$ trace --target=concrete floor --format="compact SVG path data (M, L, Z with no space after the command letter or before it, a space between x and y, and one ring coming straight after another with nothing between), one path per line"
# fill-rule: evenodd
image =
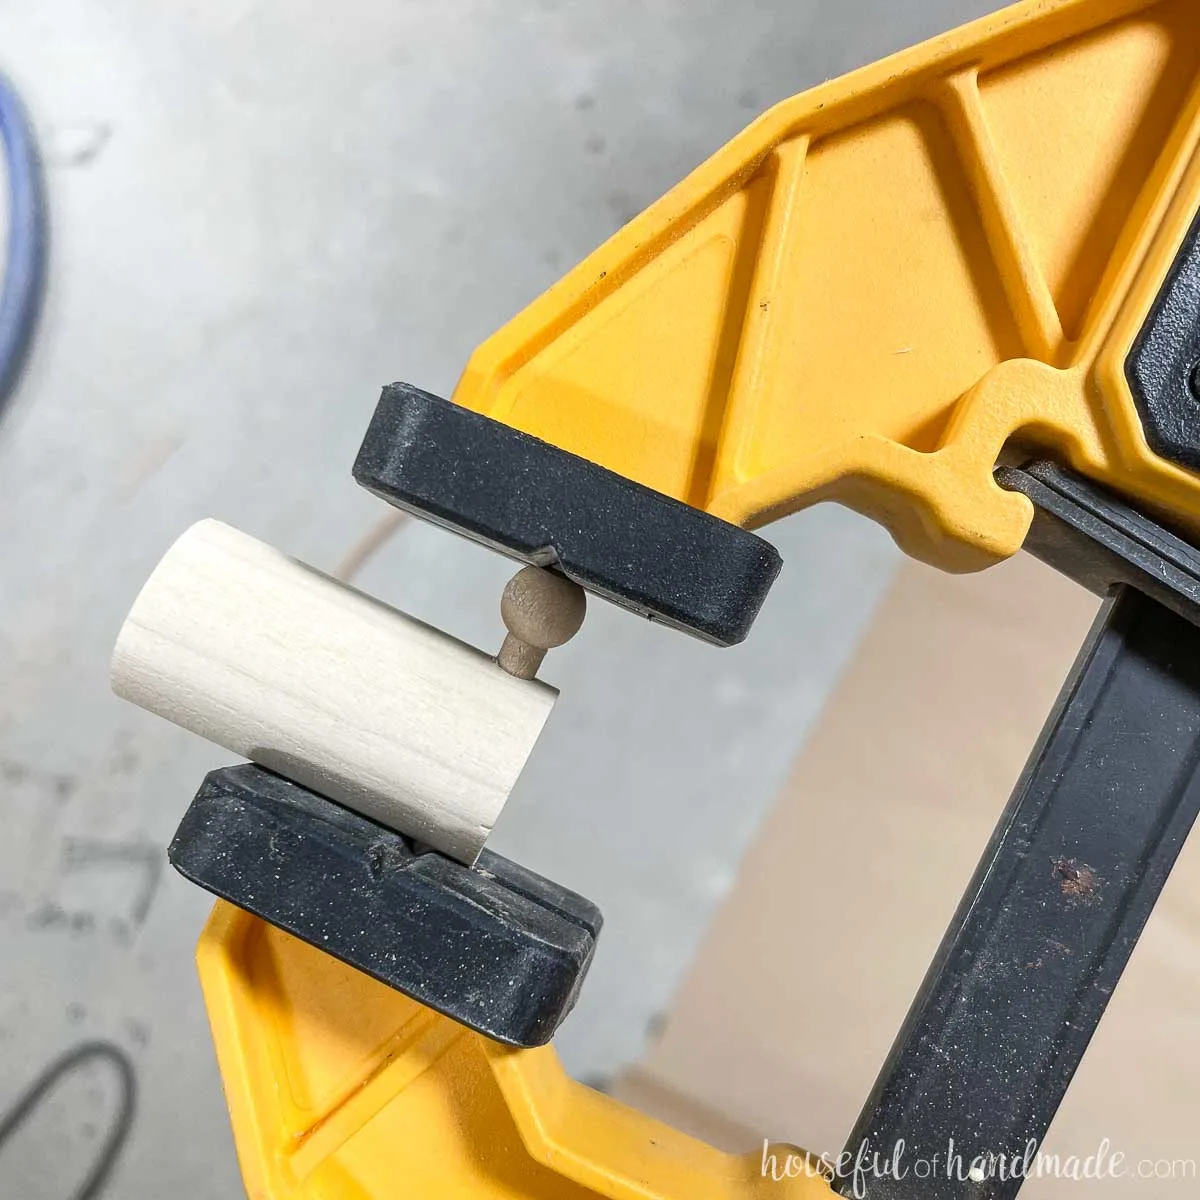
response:
M164 6L144 0L14 0L0 8L0 64L25 92L46 146L55 245L47 310L30 375L0 433L0 770L0 1111L49 1058L83 1037L109 1037L129 1050L141 1084L137 1124L105 1197L210 1199L241 1191L191 957L209 899L162 867L164 846L203 773L230 757L110 698L105 669L114 634L136 590L169 542L193 520L214 514L320 566L332 567L382 512L348 472L381 383L400 377L448 393L471 347L774 100L994 7L990 0L655 0L400 3L224 0ZM495 848L599 901L608 921L588 987L558 1043L569 1070L599 1079L638 1056L648 1024L665 1003L897 559L887 536L849 513L826 507L773 528L787 567L748 645L720 653L597 604L581 637L551 662L564 696L492 843ZM482 646L499 644L497 601L509 564L432 529L410 526L359 577L361 586ZM0 1194L20 1200L67 1200L86 1168L116 1097L112 1076L101 1066L67 1082L0 1156Z

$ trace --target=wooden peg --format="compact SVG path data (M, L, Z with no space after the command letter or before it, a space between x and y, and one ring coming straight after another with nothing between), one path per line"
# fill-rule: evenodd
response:
M508 582L501 599L501 615L508 632L496 660L505 671L519 679L533 680L547 651L570 640L580 628L586 613L586 595L579 585L563 576L536 566L526 566Z

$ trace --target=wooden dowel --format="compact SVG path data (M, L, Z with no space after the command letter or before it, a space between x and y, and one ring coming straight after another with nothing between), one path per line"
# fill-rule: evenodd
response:
M466 863L475 861L557 698L557 690L539 681L514 678L485 654L214 520L196 524L175 543L145 585L119 635L112 662L112 685L117 694L241 755Z

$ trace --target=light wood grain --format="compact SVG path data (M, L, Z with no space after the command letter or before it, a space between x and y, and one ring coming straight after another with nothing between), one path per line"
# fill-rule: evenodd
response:
M171 548L141 591L120 633L112 659L112 683L115 693L210 740L469 864L477 857L545 723L558 691L539 681L513 678L481 651L377 601L220 522L208 520L191 527Z

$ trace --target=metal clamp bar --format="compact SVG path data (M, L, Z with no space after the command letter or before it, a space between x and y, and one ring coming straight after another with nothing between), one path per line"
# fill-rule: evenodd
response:
M1006 808L849 1140L846 1161L857 1164L838 1182L842 1194L885 1200L1007 1200L1016 1195L1200 809L1200 627L1195 623L1162 603L1127 583L1118 583L1095 624ZM1064 549L1097 521L1117 532L1145 519L1106 494L1091 490L1085 504L1072 500L1069 488L1057 490L1054 546ZM1145 558L1155 538L1101 537L1110 560L1127 544L1161 585L1177 568L1155 572Z

